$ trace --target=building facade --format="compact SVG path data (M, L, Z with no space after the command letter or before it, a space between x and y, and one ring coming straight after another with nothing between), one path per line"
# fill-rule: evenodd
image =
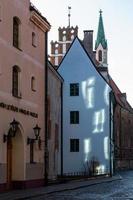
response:
M50 29L50 25L46 19L39 12L33 5L31 5L29 0L17 1L19 0L1 0L0 5L0 113L1 117L0 126L0 191L2 190L14 188L22 188L38 186L44 184L44 148L41 147L40 141L44 140L45 128L45 102L44 104L45 96L45 92L44 90L46 58L43 56L47 53L45 50L47 39L47 33Z
M114 117L113 122L114 126L113 130L113 141L112 141L114 148L114 166L115 170L122 169L132 169L133 167L133 138L132 130L133 124L133 110L131 106L128 102L126 97L126 93L122 93L121 91L110 75L108 71L108 67L107 58L108 54L107 41L105 37L103 22L102 15L102 11L100 11L99 21L97 37L95 45L96 54L97 68L101 74L105 77L109 84L112 89L115 100L114 109L113 107Z
M96 68L92 60L89 55L86 51L78 38L75 38L70 48L59 66L58 71L64 79L63 88L63 171L63 175L68 175L70 174L77 175L86 173L90 175L93 170L93 173L97 172L97 174L109 174L113 172L113 161L111 141L113 136L113 125L111 121L112 105L110 98L111 89L106 80L101 75Z
M61 76L59 74L54 68L50 62L48 64L48 138L47 136L48 142L48 179L51 180L55 180L60 173L61 175L61 155L60 157L61 151L61 119L62 115L61 111L62 101L62 88L63 80Z

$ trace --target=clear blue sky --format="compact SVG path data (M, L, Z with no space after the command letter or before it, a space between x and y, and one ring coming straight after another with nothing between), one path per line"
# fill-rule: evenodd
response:
M99 10L102 9L103 13L103 19L106 38L108 42L108 64L109 72L112 77L122 92L126 92L129 103L133 106L133 62L132 63L133 52L133 0L72 0L55 0L57 1L49 0L31 0L32 3L39 9L41 13L45 16L52 26L49 35L49 47L51 40L58 40L58 28L59 26L63 27L68 25L68 6L72 6L71 15L71 25L75 26L78 25L79 29L79 38L83 39L83 30L94 30L94 41L95 41L97 33L99 14Z

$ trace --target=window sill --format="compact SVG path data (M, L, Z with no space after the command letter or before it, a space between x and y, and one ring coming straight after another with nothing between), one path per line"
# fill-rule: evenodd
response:
M35 49L37 46L38 45L32 44L32 45Z
M20 49L20 48L13 45L13 47L19 50L20 51L22 51L22 49Z
M34 164L33 165L37 163L33 161L34 162L30 162L30 164Z
M22 99L22 95L16 95L12 94L13 96L14 97L20 99Z

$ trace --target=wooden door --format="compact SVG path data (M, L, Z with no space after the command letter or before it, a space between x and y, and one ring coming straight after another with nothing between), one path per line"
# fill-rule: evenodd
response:
M12 187L12 141L10 137L7 141L7 189L11 189Z

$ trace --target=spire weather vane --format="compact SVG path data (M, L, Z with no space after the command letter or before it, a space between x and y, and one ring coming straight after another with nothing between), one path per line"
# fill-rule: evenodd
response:
M71 8L72 7L68 6L68 25L70 28L70 22L71 12Z

